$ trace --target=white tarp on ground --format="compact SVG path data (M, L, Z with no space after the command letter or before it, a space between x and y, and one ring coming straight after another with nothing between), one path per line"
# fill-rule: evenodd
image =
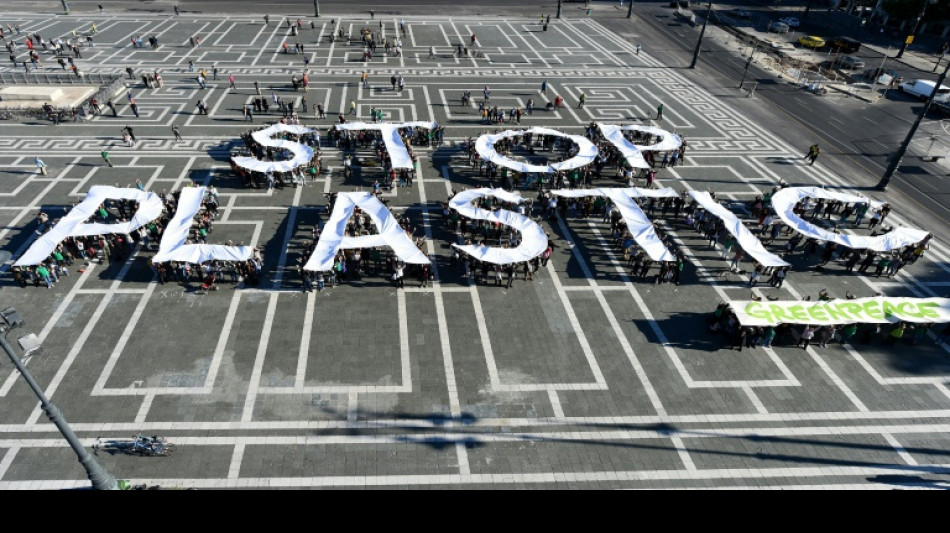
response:
M157 195L135 189L104 186L93 186L89 191L84 201L71 210L48 232L40 237L14 265L19 266L30 266L37 265L46 260L61 242L70 237L77 237L113 234L129 234L161 216L163 211L163 203ZM86 223L104 202L109 199L116 200L131 200L139 203L139 207L130 221L116 224Z
M642 152L653 151L667 151L678 150L682 145L682 139L677 135L661 129L649 126L621 126L598 123L598 126L605 138L619 150L629 164L634 168L649 169L649 165L644 158ZM632 144L623 134L627 131L638 131L661 137L657 144L645 146Z
M371 193L339 193L331 216L324 227L313 254L304 268L309 271L331 271L337 253L341 249L357 249L389 246L402 262L414 264L429 264L430 260L412 241L389 210ZM349 237L345 235L346 226L357 207L370 216L378 230L379 234L357 237Z
M186 245L194 217L199 211L206 192L206 188L189 187L182 190L174 218L168 224L163 234L158 253L152 260L157 263L174 261L198 264L214 260L229 261L246 261L251 259L254 249L250 247L233 247L218 245Z
M594 196L606 197L617 207L635 241L647 254L653 261L675 261L676 257L666 246L656 233L653 223L632 198L675 198L679 195L671 188L660 189L618 188L599 188L592 189L557 190L551 192L555 195L567 198L576 198Z
M786 267L791 265L780 257L767 251L757 236L753 235L736 215L713 199L708 192L698 192L694 190L689 193L695 201L708 212L714 215L722 220L727 231L734 236L739 247L749 256L765 267Z
M296 135L301 135L313 133L312 129L303 126L276 124L268 128L252 133L252 138L258 143L264 146L290 151L293 155L293 159L281 161L262 161L254 157L234 157L233 162L244 169L263 173L272 172L287 172L299 167L307 165L312 161L314 154L312 148L296 142L271 138L280 133L290 133Z
M928 238L929 232L905 227L898 228L887 234L875 237L839 234L818 227L804 220L793 212L795 207L804 198L816 198L847 203L869 203L873 209L880 209L884 204L864 197L813 187L784 188L772 197L772 205L780 218L793 229L805 236L823 241L832 241L849 248L859 250L872 250L878 252L898 250L910 245L915 245Z
M494 164L524 173L549 173L580 168L590 165L599 153L596 146L583 136L569 135L558 131L545 128L536 127L528 130L509 130L496 134L486 134L478 138L476 142L476 150L482 159L489 161ZM523 135L527 133L535 135L554 136L569 139L578 145L578 153L572 158L562 162L549 165L534 165L514 160L500 154L495 149L495 144L502 139Z
M380 131L394 169L413 169L413 164L411 158L398 130L412 127L433 130L439 125L433 122L409 122L396 124L383 124L349 123L337 125L336 128L341 131L350 131L371 130Z
M520 195L499 189L483 188L463 191L452 198L448 205L462 216L475 220L484 220L512 227L520 232L522 239L520 245L515 248L507 248L471 245L452 245L457 249L481 261L498 265L506 265L529 261L541 255L548 248L548 239L543 229L537 224L523 215L506 210L490 211L478 208L472 205L473 201L489 195L506 203L519 204L524 200Z
M786 301L770 302L753 302L743 301L729 302L742 326L776 326L783 323L788 324L823 326L853 324L880 324L895 323L901 321L915 323L950 323L950 299L942 298L919 298L875 297L852 300L837 300L826 302L790 302Z

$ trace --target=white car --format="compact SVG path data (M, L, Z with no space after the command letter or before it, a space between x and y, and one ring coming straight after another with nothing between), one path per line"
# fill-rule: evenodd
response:
M794 17L788 17L779 19L779 21L786 24L791 28L797 28L800 26L800 22L798 18Z
M899 92L911 95L923 99L929 99L936 85L935 81L923 80L913 80L900 84L898 87ZM950 102L950 87L941 85L935 98L935 102L944 103Z

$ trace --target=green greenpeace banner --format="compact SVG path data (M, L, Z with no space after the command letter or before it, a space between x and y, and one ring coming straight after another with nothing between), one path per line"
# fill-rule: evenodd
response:
M732 307L740 323L744 326L773 326L781 324L818 325L839 325L855 323L895 323L900 321L916 323L943 323L950 322L950 299L942 298L931 298L927 299L877 297L861 299L820 302L730 302Z

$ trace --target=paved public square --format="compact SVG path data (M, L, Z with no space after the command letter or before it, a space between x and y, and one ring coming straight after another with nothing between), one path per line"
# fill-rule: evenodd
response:
M533 283L518 281L511 290L470 283L450 262L453 235L442 226L442 205L452 190L488 184L470 166L460 144L485 132L474 106L461 106L461 93L490 87L492 104L508 109L565 97L567 107L523 117L522 127L545 126L580 135L591 121L659 126L686 137L689 146L684 165L659 171L661 186L712 191L748 220L744 204L780 182L850 189L846 178L800 160L804 152L736 110L727 98L714 97L593 19L554 21L545 33L536 19L407 17L402 58L377 54L364 66L361 46L327 40L331 20L322 17L291 38L284 18L182 16L135 15L7 16L0 21L49 38L99 25L95 43L76 63L89 74L161 71L166 86L155 90L128 79L142 118L133 117L124 94L117 97L119 119L107 112L84 123L0 122L0 247L18 255L29 247L41 210L56 219L94 185L143 186L153 192L173 191L190 182L217 187L222 201L213 241L243 241L263 250L267 277L257 288L223 282L219 292L197 295L194 286L156 283L142 249L122 264L90 264L82 274L75 269L52 290L17 287L7 272L0 280L1 307L16 306L46 347L28 366L89 447L99 438L125 438L141 432L166 436L178 447L172 456L154 458L102 453L97 458L115 477L170 488L296 487L573 488L849 487L874 489L947 487L950 470L950 347L927 339L919 345L731 350L706 329L706 317L719 302L759 296L800 299L826 289L833 295L945 296L950 285L947 228L898 209L888 221L934 231L938 238L926 258L890 279L848 274L839 263L820 273L798 253L785 288L748 288L701 236L678 221L662 223L686 249L689 261L680 287L629 280L624 260L608 245L610 226L597 219L544 223L556 247L552 260ZM392 207L423 230L438 282L398 292L387 279L372 276L319 293L306 293L294 267L314 227L327 221L325 193L368 190L378 175L371 169L344 179L341 150L323 148L328 172L305 187L270 191L247 189L229 172L228 151L248 128L240 109L255 98L254 81L269 95L324 105L329 119L300 119L324 133L355 99L361 118L376 106L388 121L433 120L446 127L446 145L418 150L423 164L415 186L386 193ZM88 487L83 469L5 359L0 369L0 489ZM396 36L401 18L343 17L342 24L354 37L365 24ZM304 73L303 55L279 53L283 42L303 44L310 61L311 90L294 93L289 80ZM484 57L455 57L452 50L475 33ZM187 62L221 74L202 92ZM131 37L158 36L159 48L131 49ZM139 142L127 149L119 130L133 124ZM406 78L405 91L392 91L388 80L393 74ZM48 178L35 173L36 155L50 166ZM108 146L115 168L104 166L98 152ZM209 104L208 116L194 112L199 97ZM255 116L255 127L279 118L273 114ZM370 74L369 91L357 83L364 70ZM179 125L185 141L173 141L171 126ZM653 120L659 104L666 106L662 122ZM23 72L6 61L0 73ZM44 55L50 73L60 68ZM239 89L227 90L231 73Z

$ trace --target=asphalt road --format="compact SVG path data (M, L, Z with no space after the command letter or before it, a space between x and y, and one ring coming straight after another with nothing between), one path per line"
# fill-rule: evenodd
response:
M822 162L860 188L873 188L885 171L891 154L897 149L922 107L921 102L893 91L883 100L874 104L832 96L818 97L780 80L754 63L750 66L747 81L759 82L754 98L747 98L737 89L748 59L706 38L694 79L715 94L734 99L733 103L765 124L789 143L802 148L803 154L812 143L818 143L823 149ZM906 200L905 207L920 213L922 217L939 219L943 224L926 224L937 228L950 226L950 194L947 190L946 170L911 153L904 160L900 172L892 182L889 198L896 192L905 194L895 199L895 206ZM600 20L620 34L640 33L657 39L649 51L672 68L687 68L700 30L677 24L665 4L653 3L638 11L638 18L647 28L620 19ZM928 145L926 133L940 127L938 115L931 115L924 123L916 139L918 152Z

